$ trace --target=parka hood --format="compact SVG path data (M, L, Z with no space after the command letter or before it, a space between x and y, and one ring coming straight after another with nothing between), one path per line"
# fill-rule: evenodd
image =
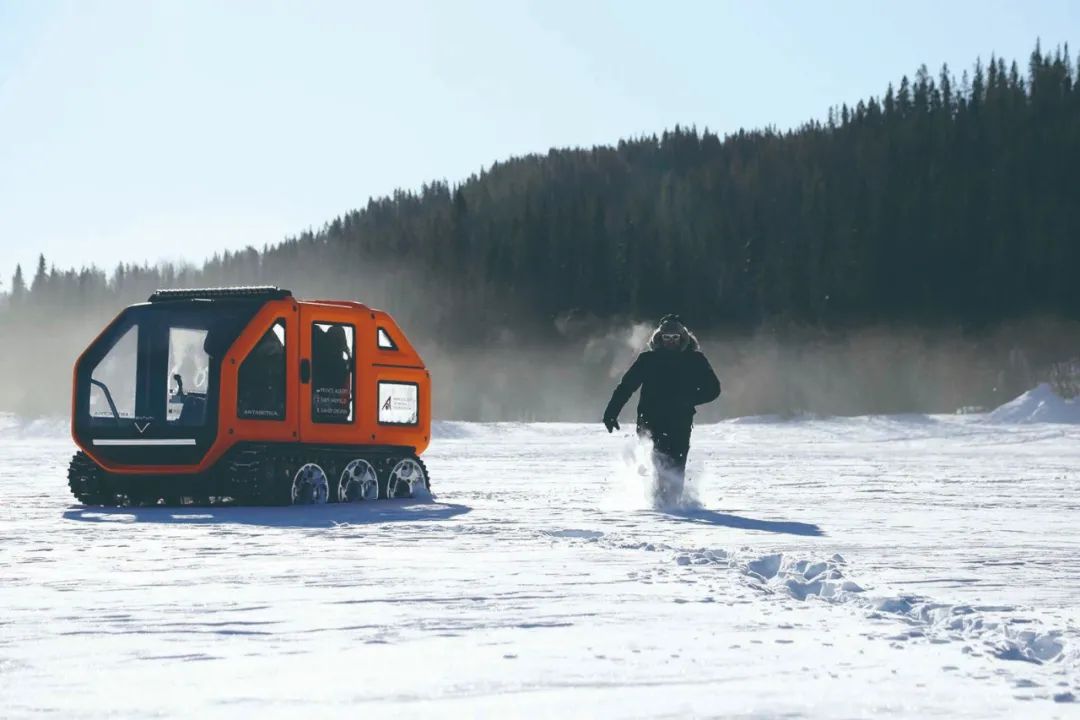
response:
M693 333L685 326L677 315L672 314L664 316L650 338L649 343L649 349L656 351L665 350L661 337L663 333L679 332L681 339L679 351L697 351L700 347L699 343Z

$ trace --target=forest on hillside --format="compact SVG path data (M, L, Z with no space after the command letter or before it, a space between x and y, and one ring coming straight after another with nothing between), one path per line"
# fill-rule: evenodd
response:
M0 408L27 412L64 412L70 366L78 352L123 305L143 300L156 288L274 283L307 297L353 298L392 311L430 362L436 382L436 412L440 417L470 419L571 419L597 417L613 381L661 314L678 311L703 339L725 384L726 400L706 417L769 412L939 411L1003 400L1080 354L1080 62L1074 65L1067 48L1045 53L1037 46L1024 68L995 56L956 76L947 66L932 74L925 66L876 97L830 109L827 117L789 131L745 130L723 136L689 126L589 149L559 149L500 162L460 183L433 182L414 192L400 190L280 243L219 255L202 265L61 269L42 258L33 272L17 271L0 306L0 330L7 350L0 359Z

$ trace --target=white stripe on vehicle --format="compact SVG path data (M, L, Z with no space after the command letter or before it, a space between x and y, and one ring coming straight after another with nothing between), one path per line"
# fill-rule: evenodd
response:
M93 445L98 446L192 446L196 445L196 439L187 438L185 439L93 439Z

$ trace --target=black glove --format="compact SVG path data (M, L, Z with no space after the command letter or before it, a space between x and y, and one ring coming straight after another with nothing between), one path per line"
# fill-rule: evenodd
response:
M607 429L610 434L614 430L619 430L620 426L616 417L608 416L603 417L603 423Z

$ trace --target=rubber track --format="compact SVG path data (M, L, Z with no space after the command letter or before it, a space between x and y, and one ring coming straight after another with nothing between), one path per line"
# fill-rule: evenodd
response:
M240 505L290 505L292 477L304 463L316 462L326 473L329 484L329 502L337 502L340 474L348 462L358 457L370 461L377 473L381 498L386 498L389 473L397 462L406 457L414 459L423 470L427 486L430 492L430 477L422 459L412 454L371 456L355 450L311 449L295 446L255 445L236 450L207 475L170 477L166 479L135 476L109 476L81 450L73 456L68 472L69 488L78 501L86 505L123 506L156 505L161 499L172 505L179 504L180 498L190 498L194 504L217 503L229 500Z
M427 487L430 492L430 476L422 460L414 455L365 456L362 452L343 450L324 450L314 449L306 452L297 447L251 446L239 451L226 466L228 477L224 484L224 491L240 504L251 505L291 505L291 485L294 474L304 464L313 462L319 465L327 475L329 487L329 502L338 502L338 487L342 470L352 459L361 458L368 460L375 469L379 480L380 498L386 498L388 476L394 465L406 456L418 462L424 473Z
M77 500L85 505L109 505L114 504L115 497L106 490L106 483L103 472L83 451L78 451L73 456L68 469L68 480L69 488Z

